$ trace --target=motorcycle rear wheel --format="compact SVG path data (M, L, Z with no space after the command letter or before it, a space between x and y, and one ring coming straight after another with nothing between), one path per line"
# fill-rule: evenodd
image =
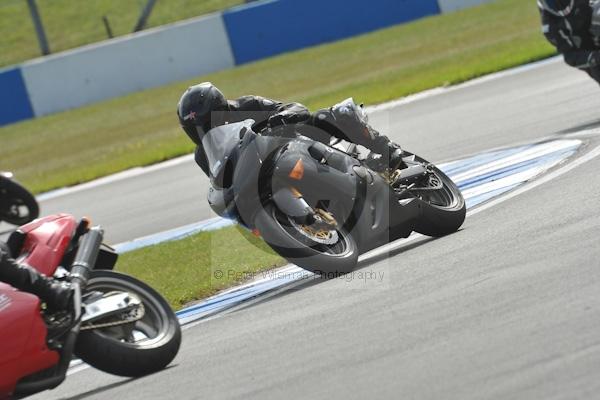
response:
M134 377L142 376L162 370L174 359L179 349L181 341L181 329L177 318L167 302L159 293L144 283L130 276L107 270L96 270L91 273L86 292L96 291L105 293L115 291L130 292L142 301L144 308L144 315L140 321L132 322L135 326L129 326L125 330L126 325L81 331L76 343L75 354L85 362L96 368L108 373L121 376ZM141 340L133 340L132 333L146 337ZM104 321L96 321L96 325Z
M432 165L433 173L433 179L442 185L442 189L431 191L420 191L416 190L412 193L417 193L420 200L422 213L415 225L414 231L428 236L437 237L444 236L458 231L464 222L466 215L466 204L463 196L457 185L443 172L437 167ZM425 160L415 155L415 160L423 164L430 164Z

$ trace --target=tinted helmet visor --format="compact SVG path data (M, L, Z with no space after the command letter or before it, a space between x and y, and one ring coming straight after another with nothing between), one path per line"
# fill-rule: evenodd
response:
M182 126L183 129L187 135L196 145L200 145L201 143L202 138L205 132L204 131L201 127L193 126L188 126L190 125L186 126Z

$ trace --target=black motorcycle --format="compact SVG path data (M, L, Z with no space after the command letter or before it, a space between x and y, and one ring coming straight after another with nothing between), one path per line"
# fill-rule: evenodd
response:
M359 255L397 239L407 237L414 231L431 236L442 236L457 231L464 222L466 210L465 201L457 186L439 169L419 156L405 151L400 169L376 172L368 167L357 146L352 144L346 148L324 144L299 134L292 137L257 134L253 119L214 128L200 138L209 163L211 186L207 199L215 212L224 217L236 220L243 225L258 232L273 249L289 261L307 270L322 274L345 273L355 268ZM345 107L362 119L367 119L362 109L349 99L335 107Z
M39 206L35 198L30 192L13 179L13 174L9 172L0 172L0 220L15 225L23 225L35 219L39 216Z

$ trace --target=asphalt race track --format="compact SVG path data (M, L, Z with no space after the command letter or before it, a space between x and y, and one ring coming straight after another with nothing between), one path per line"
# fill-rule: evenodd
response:
M36 399L219 399L223 398L396 399L559 399L592 398L600 391L600 296L599 246L600 220L598 212L600 156L544 183L498 204L472 213L460 232L438 240L420 238L393 251L388 257L372 258L364 263L354 278L308 282L279 295L190 327L185 331L183 347L173 366L162 373L135 380L123 379L89 369L72 374L60 388L32 397ZM411 102L374 115L374 124L408 149L436 162L453 160L496 147L526 143L550 137L578 137L585 141L580 158L600 145L600 136L571 134L600 124L600 88L583 74L552 61L538 67ZM43 212L67 211L91 216L106 227L110 240L119 242L211 217L202 199L205 181L189 161L165 169L43 201Z

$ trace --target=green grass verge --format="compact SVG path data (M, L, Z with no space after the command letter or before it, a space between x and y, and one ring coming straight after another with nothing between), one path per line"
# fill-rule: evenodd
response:
M441 85L451 84L553 55L555 50L542 37L535 1L501 0L496 2L450 14L428 18L342 41L280 56L217 73L108 101L83 108L0 128L2 168L14 171L19 179L36 192L79 183L136 166L154 163L190 152L193 148L178 126L175 109L179 96L188 85L205 80L212 80L230 97L246 94L259 94L285 100L301 101L312 108L328 106L350 95L367 104L378 103Z
M118 36L131 33L147 0L78 0L37 0L38 6L52 52L56 52L107 39L107 35L102 20L102 16L108 17L114 35ZM32 58L41 56L35 32L26 2L22 0L1 0L0 5L0 66L14 64ZM157 2L148 21L148 27L157 26L231 7L243 3L245 0L169 0Z
M286 264L288 263L273 252L263 241L239 227L230 227L219 230L201 233L179 241L168 242L121 255L117 265L117 270L135 276L149 284L165 296L174 309L178 309L191 301L207 297L247 279L252 274Z

